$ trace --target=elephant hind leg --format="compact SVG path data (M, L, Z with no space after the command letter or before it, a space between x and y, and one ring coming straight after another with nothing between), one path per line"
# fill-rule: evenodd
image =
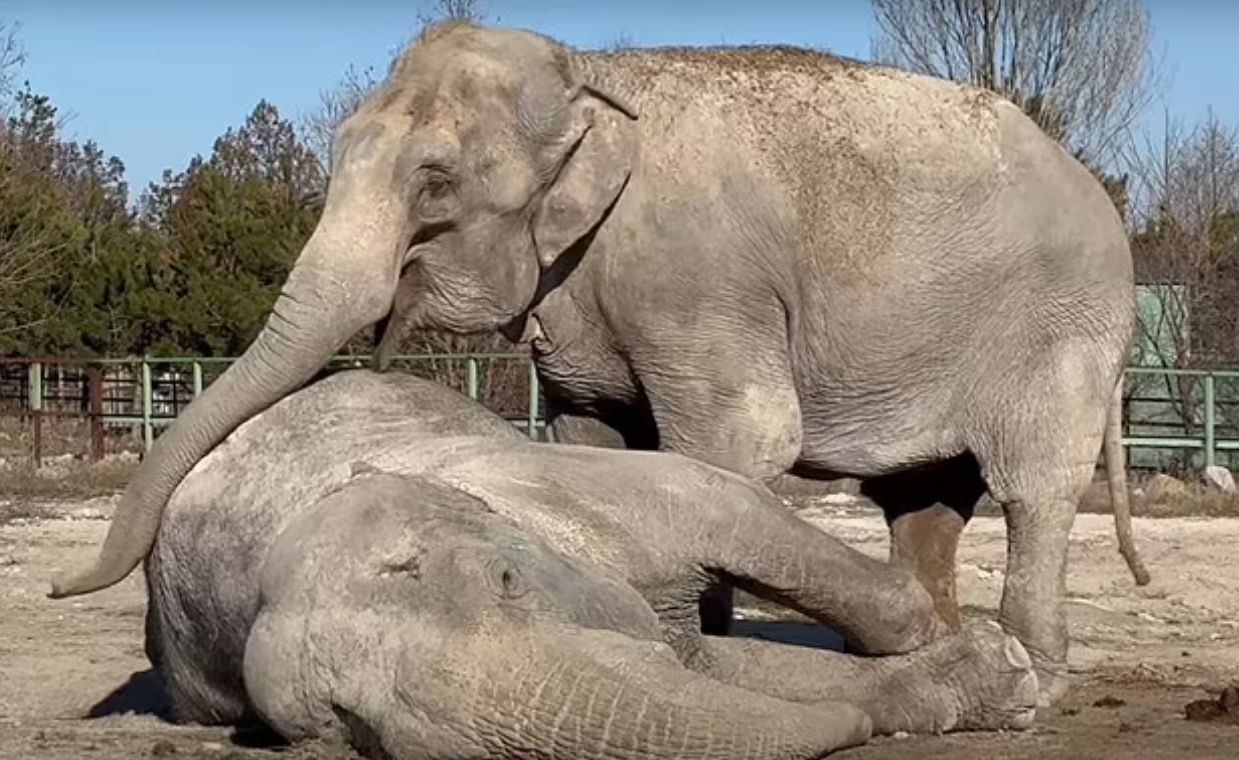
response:
M932 595L936 611L952 629L959 630L961 623L956 587L956 556L960 535L986 488L977 460L969 453L949 460L907 471L868 480L862 484L862 493L883 509L890 531L890 563L913 573Z
M1008 532L1007 564L999 618L1004 628L1022 641L1037 667L1042 706L1055 703L1067 693L1068 631L1064 608L1069 537L1080 497L1093 479L1101 450L1114 378L1119 367L1099 367L1096 357L1079 352L1059 355L1060 361L1038 374L1023 377L1029 399L1008 398L979 408L976 430L984 431L973 446L992 497L1002 505Z

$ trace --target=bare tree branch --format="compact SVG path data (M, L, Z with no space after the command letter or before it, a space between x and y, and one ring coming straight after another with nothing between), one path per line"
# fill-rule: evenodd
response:
M1138 0L871 0L880 32L871 45L875 59L916 72L966 82L998 92L1024 109L1046 132L1095 165L1110 159L1131 125L1151 102L1158 76L1149 52L1150 23Z
M1173 343L1162 363L1182 367L1239 363L1239 318L1233 306L1239 301L1239 183L1239 131L1220 122L1211 110L1203 121L1189 129L1167 117L1159 139L1147 135L1132 140L1122 155L1131 177L1133 242L1138 276L1144 282L1177 286L1186 296L1171 295L1171 288L1165 288L1160 307Z
M354 112L379 83L371 67L360 71L351 65L334 87L320 91L318 110L307 114L300 119L299 130L301 138L318 159L324 177L329 175L331 150L335 134L341 123Z

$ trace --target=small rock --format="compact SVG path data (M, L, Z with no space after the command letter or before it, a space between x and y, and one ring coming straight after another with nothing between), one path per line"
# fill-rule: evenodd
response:
M14 566L18 564L17 558L9 554L0 554L0 567Z
M93 507L83 507L69 512L69 519L74 520L98 520L106 518L101 510Z
M898 740L904 740L910 737L909 732L901 731L896 731L892 736L893 739Z
M1093 703L1094 707L1111 709L1120 707L1126 704L1125 700L1109 695L1105 695Z
M1188 485L1180 480L1164 473L1158 473L1147 482L1145 492L1149 501L1158 501L1167 497L1177 497L1186 495L1188 491Z
M211 742L202 742L200 746L203 751L210 752L221 752L225 749L224 745L218 742Z
M1118 726L1118 733L1129 733L1135 731L1135 727L1131 724L1127 722L1120 722Z
M164 757L176 754L176 747L169 740L161 739L154 743L150 751L150 755L154 757Z
M1077 707L1062 707L1059 711L1061 716L1072 717L1078 715L1081 710Z
M1237 492L1235 479L1232 473L1224 466L1213 465L1205 468L1203 475L1205 482L1214 489L1222 493L1233 494Z

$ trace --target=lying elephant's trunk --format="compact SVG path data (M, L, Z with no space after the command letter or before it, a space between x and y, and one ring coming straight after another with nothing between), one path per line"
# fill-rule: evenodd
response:
M495 713L487 724L473 727L477 734L490 740L488 749L505 757L538 757L568 760L623 760L654 757L699 760L766 760L821 757L833 750L866 742L871 732L870 719L856 707L842 703L824 703L810 706L785 702L722 684L685 669L665 647L607 631L579 629L571 632L551 634L519 669L521 677L495 683L496 710L502 706L508 714Z
M390 283L375 281L359 283L359 277L374 269L339 255L351 247L365 251L368 246L340 235L324 233L322 224L298 260L262 331L241 358L204 391L159 439L124 492L96 561L86 570L53 579L51 597L57 598L87 593L110 586L126 577L149 552L157 534L163 509L180 482L205 455L238 426L309 381L352 336L381 317L390 308L396 273L390 273ZM380 244L375 247L385 255L395 245Z

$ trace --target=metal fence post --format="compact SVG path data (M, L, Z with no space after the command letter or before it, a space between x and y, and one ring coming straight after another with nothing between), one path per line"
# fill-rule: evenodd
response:
M471 400L477 401L479 397L479 393L478 362L475 356L470 355L466 359L466 382L467 394Z
M1216 444L1215 427L1216 421L1215 408L1216 404L1215 393L1215 379L1213 373L1209 373L1204 376L1204 463L1206 468L1215 465L1215 452Z
M41 363L33 362L28 366L28 407L33 412L38 411L42 409L43 394L43 368Z
M201 361L192 361L192 390L194 399L201 395L203 387L203 378Z
M43 367L42 363L34 362L29 365L28 372L28 404L30 409L33 429L32 434L32 457L35 468L41 468L42 450Z
M94 462L102 461L106 455L106 438L103 419L104 413L103 391L104 373L103 368L97 365L90 365L87 370L89 402L89 418L91 445L91 457Z
M153 444L153 429L151 420L152 414L152 388L151 369L148 357L144 357L141 363L141 388L142 410L142 420L144 451L149 452Z
M539 383L534 362L530 360L528 364L528 394L527 417L527 435L534 440L538 440L537 420L539 415Z

